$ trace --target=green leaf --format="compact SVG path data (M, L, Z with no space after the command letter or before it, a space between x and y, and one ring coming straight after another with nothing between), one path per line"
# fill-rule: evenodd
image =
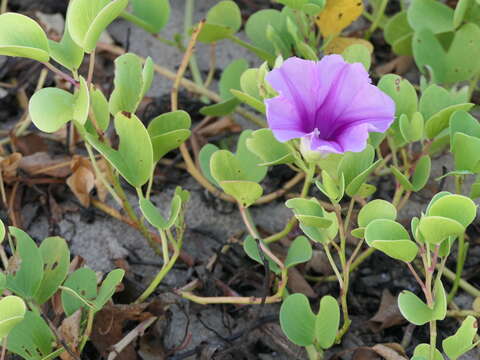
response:
M43 30L35 21L28 17L17 13L5 13L0 16L0 55L30 58L42 62L48 62L50 57L49 52L49 46L47 36Z
M235 2L228 0L221 1L209 10L206 17L206 22L198 38L199 41L208 43L218 41L227 38L227 37L236 33L240 29L242 20L240 10L238 6Z
M142 20L144 25L142 27L152 33L155 34L161 31L165 26L167 24L170 17L171 8L170 7L169 0L131 0L133 13L135 16Z
M396 105L396 117L400 117L403 113L410 119L417 110L418 103L418 99L416 91L412 84L406 79L394 74L386 74L380 79L378 86L381 90L392 98Z
M7 346L9 351L18 355L27 360L42 360L52 353L55 342L55 338L49 327L41 317L35 313L27 310L24 320L17 325L10 333Z
M410 120L406 114L402 114L399 119L399 129L406 142L410 143L422 140L424 131L424 118L420 112L415 112Z
M432 70L433 80L437 83L450 83L462 81L469 79L480 71L480 64L476 60L480 55L480 44L477 40L480 36L480 28L473 23L467 23L459 28L455 33L452 41L447 51L445 50L440 41L433 32L425 28L415 33L413 41L413 51L416 64L423 72L426 67Z
M44 273L41 284L35 294L34 299L37 304L41 305L51 298L56 292L67 276L68 274L70 262L70 251L64 239L59 237L47 237L41 244L39 248L43 258L43 273Z
M76 93L72 94L64 90L57 88L45 88L38 91L31 97L29 104L29 112L33 122L37 128L44 132L51 133L58 130L71 120L75 120L81 125L85 124L88 116L89 102L89 97L87 85L85 80L80 76L80 86Z
M455 28L456 28L461 25L465 17L467 12L472 5L474 0L459 0L455 8L453 20L453 24Z
M260 254L256 240L252 236L248 235L244 240L243 244L243 248L246 254L253 260L257 262L262 265L265 265ZM266 254L263 254L268 263L269 270L276 274L280 274L281 270L277 264Z
M452 236L456 237L462 235L466 229L460 223L454 220L447 218L439 216L427 216L421 218L418 229L423 237L426 241L432 244L437 245L441 243L445 240Z
M261 80L260 74L260 70L256 68L250 68L243 72L240 78L240 86L241 90L250 96L263 103L263 98L260 93L259 85L259 81Z
M448 358L452 360L456 360L462 355L470 350L476 345L471 343L473 342L477 333L478 327L477 320L472 316L468 316L462 323L460 327L455 334L443 340L442 345L444 351Z
M337 300L331 296L326 295L320 300L320 308L318 314L316 315L315 328L315 338L321 348L326 349L330 348L335 342L336 337L340 322L340 309Z
M110 97L109 107L111 114L115 116L119 112L135 113L140 102L144 84L143 79L143 74L142 65L140 59L136 54L128 53L118 57L115 61L115 66L114 89Z
M263 189L258 183L250 181L245 181L226 180L218 182L224 191L224 192L232 196L244 207L248 207L250 206L261 197L263 193Z
M149 199L143 198L139 201L140 208L143 214L149 223L157 228L165 230L171 228L175 223L180 213L181 209L182 201L179 195L175 195L172 199L170 207L170 215L167 221L163 216L162 216L157 208Z
M290 341L299 346L307 346L312 344L315 336L316 320L316 316L312 311L308 300L305 295L298 293L287 297L282 304L280 311L280 324L283 331Z
M101 90L97 88L92 88L90 93L92 110L95 117L96 122L98 126L101 131L105 131L109 128L110 118L109 106L108 101ZM93 126L93 119L89 119L91 120L86 124L86 127L90 133L94 134L95 130Z
M203 146L199 153L199 157L200 167L204 176L209 180L209 182L217 186L217 187L221 187L213 177L210 170L210 164L212 155L220 149L218 147L212 144L205 144L207 145Z
M361 227L365 227L373 221L379 219L385 219L394 221L397 216L397 211L395 207L389 202L381 199L377 199L367 203L367 204L363 206L358 215L358 225Z
M480 124L477 119L465 111L455 111L450 118L450 141L451 151L455 153L455 148L454 135L457 133L462 133L476 138L480 138Z
M465 171L468 173L478 173L480 170L480 154L478 151L480 144L480 138L475 137L467 135L463 133L457 132L453 137L453 141L451 144L453 148L452 151L454 156L455 170L460 172Z
M120 140L119 149L115 150L109 146L101 142L94 136L90 134L86 134L86 140L109 161L132 186L139 187L146 183L151 175L153 164L153 152L152 145L149 134L140 120L134 115L128 117L119 112L115 118L115 128Z
M356 153L351 152L345 153L338 167L338 174L343 174L344 178L345 178L346 190L347 195L354 196L366 180L369 175L379 163L379 161L373 163L373 161L375 154L373 147L369 144L364 151Z
M444 4L435 0L413 0L410 7L408 9L408 20L413 29L417 31L424 29L428 29L434 33L443 33L451 31L454 29L453 22L453 17L454 13L452 9ZM424 15L428 13L428 17Z
M0 220L0 244L2 244L3 240L4 242L6 231L5 226L3 222L3 221Z
M337 235L338 231L338 221L335 212L325 212L325 217L324 215L325 220L330 221L331 225L327 228L310 226L300 223L300 227L303 232L312 240L316 242L323 243L328 243L334 239Z
M128 4L128 0L97 0L93 2L89 0L72 0L69 4L66 17L66 25L70 32L72 39L88 53L91 53L95 48L98 40L102 33L113 20L118 17Z
M315 183L319 190L328 197L331 201L335 203L339 203L344 196L345 190L345 181L343 173L340 175L340 179L336 180L332 178L330 174L326 171L322 169L322 184L318 179Z
M77 45L72 39L67 26L60 42L49 40L50 54L53 59L68 69L75 72L78 70L83 61L84 57L84 52L83 48Z
M61 298L64 311L67 316L71 315L81 308L88 308L84 301L91 302L97 297L97 278L95 272L88 268L80 268L69 275L63 286L63 287L71 289L70 291L62 290L61 294ZM71 292L76 292L77 296ZM78 298L80 297L85 301Z
M18 256L18 261L20 268L13 272L7 275L7 289L27 300L31 300L41 284L43 276L43 263L42 254L30 236L20 229L13 227L9 227L10 234L14 236L16 240L16 249L15 256Z
M300 10L302 9L304 5L309 1L307 0L278 0L279 3L289 7L293 9Z
M246 140L246 145L249 150L260 158L263 162L258 165L264 166L268 166L291 163L294 159L290 149L287 144L279 142L274 136L270 129L260 129L250 133L249 137Z
M153 158L155 163L159 161L165 154L177 148L187 140L192 132L190 131L191 121L190 115L187 112L180 110L172 112L165 113L151 120L147 129L150 136L153 147Z
M202 107L199 112L203 115L210 116L215 116L217 117L226 115L232 113L235 109L241 102L235 97L228 100L223 101L219 103Z
M108 274L102 283L98 291L98 294L96 298L93 302L97 311L101 310L106 303L110 300L114 293L118 285L122 282L125 272L123 269L116 269L108 273Z
M1 296L6 287L6 282L7 282L5 274L2 272L0 272L0 294Z
M371 59L372 55L367 47L361 44L352 44L343 51L342 56L347 63L361 63L365 68L368 72L371 64Z
M276 50L271 40L266 33L269 25L277 35L281 42L282 46L289 48L293 46L294 42L287 30L286 20L287 16L284 12L272 9L266 9L258 11L251 15L246 23L245 28L246 35L255 46L271 54L275 54Z
M398 298L398 303L400 311L406 320L416 325L423 325L434 320L442 320L445 318L447 309L446 294L441 281L437 281L434 288L435 297L433 307L432 309L413 293L409 291L403 291Z
M410 360L429 360L430 358L430 344L418 344L414 351L414 356L415 357ZM444 360L444 358L440 351L436 348L434 351L434 359L432 360Z
M425 186L428 181L430 175L431 165L431 160L428 155L424 155L418 162L416 166L415 171L412 177L411 182L402 172L401 174L400 170L393 166L391 168L393 174L404 188L409 191L414 191L416 192L420 190Z
M427 137L431 139L439 135L443 130L448 128L450 119L453 113L457 111L468 111L475 105L471 103L467 103L465 104L453 105L443 109L428 119L425 124L425 132Z
M219 91L220 97L224 100L230 100L233 96L230 90L232 89L241 90L240 82L240 78L243 73L248 69L248 62L244 59L237 59L230 63L224 70L220 78L219 85Z
M411 44L413 36L413 30L408 22L407 17L407 11L403 11L396 14L388 20L385 26L384 31L384 36L386 41L391 45L394 52L399 55L412 55L412 49Z
M462 99L455 96L450 92L444 88L439 86L435 84L430 84L426 89L422 91L422 95L419 102L419 110L422 114L426 120L427 120L440 111L452 105L464 104L464 103L468 102L468 99Z
M471 199L465 196L455 194L447 195L447 194L435 200L428 209L427 216L439 216L452 219L460 223L465 228L472 223L476 216L477 212L477 206Z
M241 91L233 89L229 90L237 99L246 104L250 106L261 113L264 114L266 113L266 109L265 104L261 101L250 95Z
M238 140L237 146L237 150L235 156L239 161L241 166L244 170L247 175L248 175L246 179L254 182L258 182L262 181L265 177L268 171L267 167L261 166L263 160L255 153L250 150L247 144L248 139L252 136L253 130L244 130L241 134Z
M387 255L400 261L410 262L415 258L418 252L418 246L411 240L409 235L405 228L400 224L392 220L386 219L377 219L372 221L366 226L365 233L365 239L368 245L377 249L383 252Z
M14 327L24 319L26 311L26 306L23 300L16 296L6 296L0 300L0 340L7 336Z
M312 258L312 249L311 245L309 241L306 237L302 236L298 236L292 243L290 246L284 263L286 268L289 268L308 261Z

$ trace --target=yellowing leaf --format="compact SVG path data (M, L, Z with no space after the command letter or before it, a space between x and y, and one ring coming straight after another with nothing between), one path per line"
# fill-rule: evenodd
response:
M359 38L347 37L336 37L326 46L325 50L325 54L329 55L330 54L342 54L346 48L350 46L350 45L359 44L364 46L368 49L371 54L374 49L372 44L368 41L364 39Z
M316 21L317 25L320 29L321 34L326 37L340 34L343 29L344 29L356 20L362 13L364 8L362 0L327 0L325 8L318 16Z

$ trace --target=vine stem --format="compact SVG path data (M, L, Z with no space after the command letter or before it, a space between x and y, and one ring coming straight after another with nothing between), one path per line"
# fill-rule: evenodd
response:
M456 268L455 275L452 288L447 298L447 303L451 302L455 296L458 290L466 258L468 251L469 243L465 241L465 234L462 234L458 240L458 252Z
M42 62L43 65L56 74L73 85L73 86L78 87L79 85L78 83L74 78L60 70L50 63L48 62Z
M342 292L343 291L344 285L342 277L336 265L329 248L328 245L329 244L324 244L324 249L331 267L332 267L333 270L338 281L338 282Z

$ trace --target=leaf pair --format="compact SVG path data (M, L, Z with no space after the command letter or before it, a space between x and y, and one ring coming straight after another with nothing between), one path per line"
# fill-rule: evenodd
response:
M321 299L319 312L315 315L312 311L308 300L305 295L297 293L287 297L282 304L280 311L280 324L283 331L292 342L300 346L308 346L314 344L323 349L328 349L334 344L340 321L340 310L337 302L332 296L325 296Z
M308 239L303 236L298 236L291 244L289 248L284 263L286 269L308 261L312 258L312 248ZM249 235L244 239L243 246L245 252L250 258L263 265L264 264L255 239ZM270 270L275 273L278 274L282 271L277 264L265 253L264 256L268 262Z
M300 224L300 227L305 234L313 241L323 243L328 243L334 239L338 232L338 221L335 212L326 212L315 198L309 199L299 198L295 198L287 201L285 205L289 208L293 209L293 211Z
M232 196L243 206L247 207L253 204L262 195L263 191L262 187L258 183L266 176L267 168L259 165L263 162L258 156L250 151L247 147L246 142L253 130L244 130L238 140L237 151L235 154L227 150L220 150L214 145L208 144L202 148L199 155L202 172L208 180L217 186L222 188L226 193Z
M67 276L70 262L70 253L65 240L59 237L50 237L45 239L38 248L34 241L23 231L13 227L9 227L10 233L15 237L17 246L15 255L20 263L20 268L7 274L6 288L26 300L32 300L39 304L43 304L54 295Z

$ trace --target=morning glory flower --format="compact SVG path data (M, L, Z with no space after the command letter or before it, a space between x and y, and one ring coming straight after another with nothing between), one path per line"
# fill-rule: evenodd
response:
M282 142L301 137L303 146L309 146L311 150L326 155L332 153L359 152L365 149L370 131L384 133L394 121L395 105L392 99L371 83L371 79L362 64L358 63L351 64L344 61L340 55L328 55L317 62L294 57L287 59L279 68L273 69L265 78L280 95L265 101L268 124L277 140Z

